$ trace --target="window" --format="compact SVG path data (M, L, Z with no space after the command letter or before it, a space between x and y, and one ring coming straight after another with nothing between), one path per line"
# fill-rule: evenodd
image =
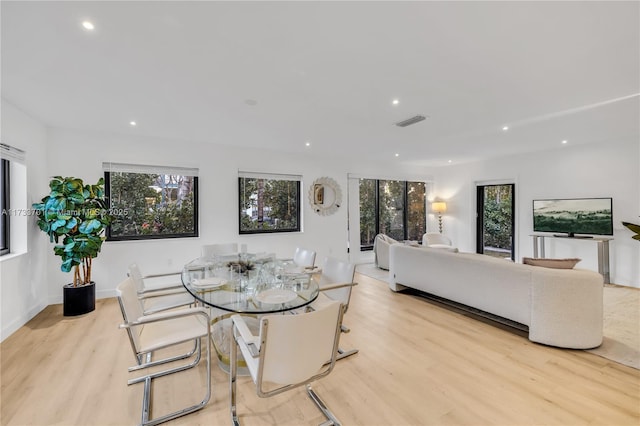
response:
M23 253L27 251L27 231L33 210L27 207L26 152L20 149L0 142L0 255L5 255L11 253Z
M107 231L107 241L194 237L198 237L198 169L190 169L170 167L104 163L105 177L105 190L114 219Z
M0 210L1 214L0 221L0 256L10 252L10 210L9 212L10 204L10 164L8 160L3 158L0 163Z
M372 250L375 237L379 232L397 240L409 240L420 241L426 229L426 209L425 204L426 186L424 182L411 182L391 180L360 179L359 183L360 205L360 240L361 250Z
M288 175L263 174L247 172L239 172L239 234L245 234L287 232L297 232L301 230L300 223L300 190L301 176Z

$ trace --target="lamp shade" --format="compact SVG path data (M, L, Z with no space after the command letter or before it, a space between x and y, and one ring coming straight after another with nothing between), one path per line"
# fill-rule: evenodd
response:
M433 212L438 213L442 213L446 211L446 202L434 202L431 204L431 208Z

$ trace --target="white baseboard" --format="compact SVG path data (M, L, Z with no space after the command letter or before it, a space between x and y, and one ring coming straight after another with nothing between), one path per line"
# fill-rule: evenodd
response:
M3 341L23 326L48 306L44 304L40 304L35 306L24 312L24 314L10 322L9 324L3 324L0 333L0 342Z

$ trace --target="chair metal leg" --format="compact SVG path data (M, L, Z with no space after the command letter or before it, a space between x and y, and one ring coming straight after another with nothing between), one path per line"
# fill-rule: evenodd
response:
M128 380L128 385L143 382L147 377L151 378L155 378L164 376L189 369L194 367L200 362L201 356L201 350L200 339L198 339L196 343L196 358L191 363L158 372L137 378ZM146 368L147 367L164 363L164 362L158 362L146 364L140 367ZM210 350L208 345L207 347L209 351ZM181 360L181 357L176 358Z
M358 349L354 349L346 351L340 348L338 350L338 356L336 357L336 361L340 360L347 357L355 354L359 352L359 350Z
M144 388L142 406L142 414L141 425L145 425L148 423L150 415L151 390L151 385L152 381L151 377L146 377L144 383Z
M309 396L320 410L321 410L324 415L328 420L321 425L328 425L341 426L341 424L332 412L328 408L324 402L312 388L310 384L306 384L306 389Z
M237 343L235 339L232 334L231 338L230 359L230 405L232 425L235 426L240 426L239 420L237 415L236 400L236 390L237 368Z
M200 337L196 345L198 352L196 360L188 365L148 375L138 379L130 380L128 384L144 382L144 390L142 406L142 413L141 426L152 426L160 424L191 413L201 409L207 404L211 396L211 346L205 336L204 338L207 343L206 347L207 369L206 392L202 401L194 405L168 414L154 419L150 419L151 411L151 401L152 379L188 369L193 367L198 364L201 358L200 347Z
M200 349L199 345L199 341L196 341L192 350L184 354L175 356L176 357L167 358L151 362L151 352L145 355L141 355L138 357L140 364L135 366L129 367L127 371L131 372L150 367L179 360L186 359L190 357ZM142 362L142 358L146 358L144 362Z

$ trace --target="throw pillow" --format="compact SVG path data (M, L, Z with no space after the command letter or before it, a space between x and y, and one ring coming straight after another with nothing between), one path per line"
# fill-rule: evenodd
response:
M523 257L523 264L526 264L534 266L539 266L548 268L563 269L572 269L581 259L577 258L555 259L539 258L535 258Z

